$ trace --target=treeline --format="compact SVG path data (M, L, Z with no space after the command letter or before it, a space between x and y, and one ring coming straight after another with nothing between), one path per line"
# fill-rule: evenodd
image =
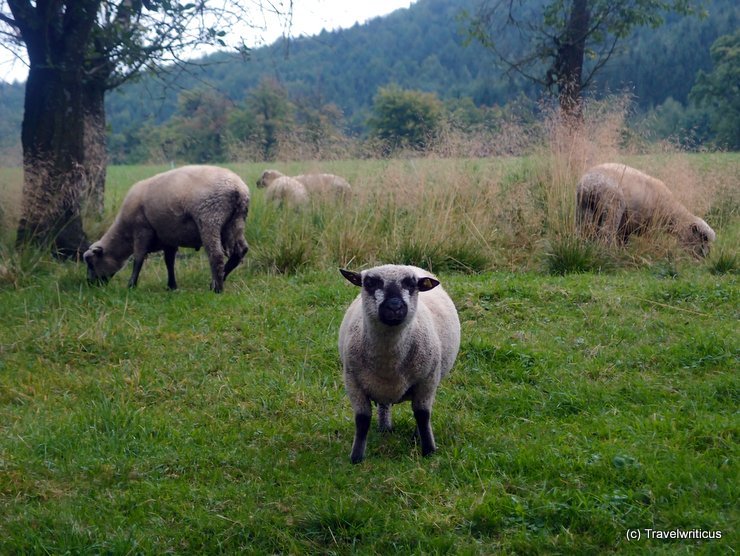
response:
M536 111L523 116L523 105L535 105L543 91L521 77L509 76L494 64L494 56L474 41L467 45L460 10L474 8L480 0L419 0L410 7L354 27L275 44L252 51L248 60L223 52L204 58L201 66L143 79L111 93L106 102L112 160L120 162L187 156L195 160L224 160L239 156L269 158L288 153L298 156L335 156L378 148L371 133L374 103L379 90L390 85L406 91L430 93L445 106L446 129L459 132L458 121L472 120L467 129L491 129L512 106L517 110L507 120L536 118ZM599 99L611 94L627 94L632 98L634 127L656 139L671 138L692 146L715 145L725 148L740 148L739 144L717 130L719 108L714 99L690 94L700 72L708 74L714 69L710 48L719 37L732 34L740 25L740 5L734 0L708 0L706 18L669 16L664 27L639 29L621 43L621 49L601 71L589 94ZM8 145L7 137L19 138L23 96L10 95L6 110L10 118L0 121L0 148ZM260 101L279 98L283 100L260 107ZM268 109L287 110L282 114L272 114Z
M0 166L16 166L20 164L21 153L20 138L24 101L24 85L16 83L9 84L0 82Z
M323 104L303 98L291 100L287 91L275 80L265 79L249 93L243 102L235 103L214 89L204 88L181 92L175 113L164 123L146 125L130 133L112 134L109 140L109 151L112 163L131 163L185 161L197 163L254 160L267 161L279 159L333 159L383 157L400 153L433 153L443 156L485 156L501 154L522 154L534 141L533 128L538 107L523 97L502 107L477 107L470 98L440 100L436 94L392 86L381 88L374 97L365 135L354 134L347 126L340 109L333 103Z

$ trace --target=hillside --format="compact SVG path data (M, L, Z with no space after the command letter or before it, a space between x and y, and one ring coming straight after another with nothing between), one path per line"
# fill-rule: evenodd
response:
M339 105L349 122L361 127L377 89L392 82L406 88L435 92L442 98L470 97L478 105L503 104L520 94L535 95L539 92L533 85L507 76L495 66L493 56L477 44L466 45L462 25L458 17L461 10L477 5L477 0L419 0L410 7L350 28L293 40L288 44L281 40L270 46L253 51L249 61L225 53L212 56L205 60L212 64L193 75L180 77L177 83L183 89L210 84L234 101L240 101L265 75L274 78L286 88L292 97L313 96ZM716 37L733 31L740 23L740 6L732 0L712 0L708 6L709 16L705 19L671 17L661 29L638 29L605 69L596 91L632 89L639 105L644 108L659 104L669 97L684 103L697 71L710 68L709 47ZM177 90L172 87L166 92L148 80L110 96L109 113L114 130L131 121L131 117L150 117L161 123L175 110ZM146 101L148 95L160 102Z
M176 76L166 76L166 85L151 76L125 86L109 95L107 109L111 132L120 133L138 129L145 122L157 125L166 121L176 110L178 93L189 89L211 87L237 104L267 76L284 87L292 99L320 99L322 104L333 103L342 110L347 128L357 133L363 132L373 98L379 87L393 83L403 88L434 92L442 99L469 97L477 105L503 105L520 95L535 97L541 92L532 84L506 75L495 66L493 56L477 44L466 45L459 14L462 9L474 7L479 0L419 0L409 7L351 28L273 44L253 51L247 60L228 53L219 53L204 59L206 65ZM718 36L734 31L740 24L740 6L733 0L708 0L708 17L704 19L673 17L660 29L637 29L603 70L592 92L630 90L640 110L658 106L670 97L684 105L698 70L710 68L709 47ZM19 137L19 122L16 116L0 123L0 148L13 142L8 136ZM22 113L22 99L17 89L3 95L4 113L16 115Z

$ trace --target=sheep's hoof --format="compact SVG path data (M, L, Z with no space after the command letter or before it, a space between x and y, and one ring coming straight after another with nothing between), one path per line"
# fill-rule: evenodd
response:
M352 454L350 457L350 460L353 465L358 464L362 462L364 458L364 455L356 455Z
M422 449L422 456L425 457L429 456L435 453L436 451L436 447L430 447L432 448L428 448Z

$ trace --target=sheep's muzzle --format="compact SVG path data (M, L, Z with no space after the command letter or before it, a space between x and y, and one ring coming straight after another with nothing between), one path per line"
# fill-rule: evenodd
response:
M390 297L382 302L379 307L379 318L382 323L389 326L396 326L402 323L406 318L408 310L406 303L399 297Z
M98 276L92 268L88 267L87 276L87 280L89 285L93 286L104 285L108 283L110 277L106 276Z

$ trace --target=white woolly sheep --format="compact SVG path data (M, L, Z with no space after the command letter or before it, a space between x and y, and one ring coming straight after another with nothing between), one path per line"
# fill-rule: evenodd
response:
M265 198L270 201L296 208L308 203L308 194L304 185L292 178L287 176L280 176L273 180L267 188L265 194Z
M338 345L344 373L345 387L355 415L355 435L350 457L352 463L359 463L364 457L372 413L371 402L377 403L380 431L391 431L391 405L411 400L423 456L436 450L431 424L431 411L438 385L454 364L460 345L460 324L455 306L435 276L416 266L384 265L365 270L360 273L341 269L342 276L362 290L347 310L340 327Z
M304 174L293 176L293 179L302 183L305 187L309 196L313 197L334 198L342 200L347 198L351 193L351 185L343 178L334 174L322 173L315 174ZM257 182L257 187L268 187L278 178L284 175L276 170L265 170Z
M269 186L274 180L285 175L277 170L269 169L263 172L256 182L256 186L259 188L265 188Z
M586 236L596 237L610 243L617 241L625 243L632 234L638 235L650 229L661 228L676 236L683 245L698 257L706 256L717 235L705 221L689 212L676 198L663 182L624 164L606 163L591 168L580 179L577 188L577 206L576 213L578 229Z
M173 264L179 247L204 248L208 256L212 275L211 289L219 294L223 289L224 280L246 255L249 248L243 234L249 206L249 189L235 173L227 169L211 166L193 166L174 169L135 183L126 195L116 219L100 240L92 244L83 257L88 266L88 279L92 282L106 282L123 267L130 255L134 256L133 272L129 281L130 288L136 286L141 268L148 253L163 250L168 277L168 288L177 289Z

